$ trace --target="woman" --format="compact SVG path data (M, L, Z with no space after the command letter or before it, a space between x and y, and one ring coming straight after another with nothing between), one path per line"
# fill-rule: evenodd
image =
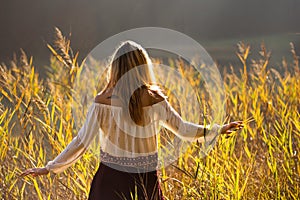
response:
M220 126L216 124L210 127L210 128L184 121L181 117L171 106L158 87L154 86L154 78L151 66L151 62L147 53L141 46L134 42L130 41L125 41L115 51L110 67L109 80L104 90L98 94L88 112L86 121L78 134L60 155L48 163L45 167L28 169L21 174L24 176L30 174L34 176L47 174L51 171L55 173L61 172L78 160L96 136L100 135L100 156L101 162L98 170L93 179L89 195L89 199L130 199L136 195L139 199L163 199L157 175L157 140L156 136L160 121L167 128L180 137L187 140L193 141L197 140L202 142L205 137L213 135L212 139L219 134L228 134L242 127L242 122L239 121Z

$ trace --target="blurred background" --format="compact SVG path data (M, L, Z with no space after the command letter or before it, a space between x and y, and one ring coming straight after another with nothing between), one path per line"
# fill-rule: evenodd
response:
M53 174L42 178L20 178L20 174L26 169L37 166L43 166L58 155L71 141L84 121L89 107L89 97L93 98L105 85L106 77L98 74L97 62L83 74L79 66L81 62L96 45L110 37L123 31L140 27L164 27L184 33L199 42L209 53L218 65L221 73L232 65L235 70L222 73L226 97L224 101L207 86L204 74L196 73L194 69L172 59L167 60L177 68L181 76L191 84L191 89L182 86L178 79L173 78L172 74L156 73L167 83L161 86L168 96L168 101L185 117L201 124L214 122L215 107L223 109L223 101L226 106L225 112L227 121L243 120L246 126L239 132L234 132L228 137L221 137L215 148L204 159L198 143L193 143L184 153L172 135L169 137L166 129L161 129L159 144L164 152L173 156L179 151L183 152L177 162L159 171L163 193L169 200L184 199L202 199L211 197L215 199L299 199L300 195L300 74L299 65L300 45L300 0L146 0L51 0L1 0L0 7L0 181L0 199L86 199L89 191L91 182L99 164L99 145L95 142L92 149L64 173L57 176ZM46 44L51 43L54 48L69 49L62 38L57 46L52 44L56 34L54 27L58 27L66 37L70 33L71 45L74 52L80 51L79 63L73 64L68 51L56 51L57 57L51 57L51 53ZM235 53L241 48L239 56L246 59L248 50L236 45L241 41L251 45L250 54L243 64ZM268 54L260 58L259 50L262 41L272 54L270 62ZM23 48L28 56L33 56L33 67L19 49ZM197 102L189 96L197 92ZM174 144L174 152L164 148ZM290 42L294 43L296 52L291 50ZM17 62L10 62L16 54ZM10 68L3 70L3 62ZM256 60L256 65L251 65L252 59Z
M110 0L56 0L48 1L26 0L20 1L14 0L6 1L2 0L0 8L0 62L8 63L13 57L13 53L19 53L20 48L24 49L27 54L34 56L34 64L40 69L48 65L50 53L45 44L53 42L54 27L58 27L67 36L70 32L73 51L80 51L80 59L84 58L98 43L117 33L133 28L149 26L162 27L179 31L198 41L221 67L232 65L237 67L241 65L235 53L237 49L236 44L240 41L251 44L251 58L257 57L260 44L264 42L267 48L272 51L271 64L275 67L280 64L283 57L291 59L289 42L294 42L296 50L300 48L300 0L290 0L281 1L273 0L256 0L248 1L228 0L224 1L216 0L153 0L149 1L143 0L116 1Z

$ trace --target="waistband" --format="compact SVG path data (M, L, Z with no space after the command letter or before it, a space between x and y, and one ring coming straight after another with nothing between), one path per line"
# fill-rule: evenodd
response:
M100 150L100 159L102 163L110 167L120 171L124 171L134 173L140 173L144 172L155 171L157 170L158 162L158 155L157 153L145 156L131 157L117 157L105 152L101 149Z

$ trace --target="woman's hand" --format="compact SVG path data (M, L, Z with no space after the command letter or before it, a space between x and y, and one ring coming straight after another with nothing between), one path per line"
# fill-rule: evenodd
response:
M46 175L50 172L44 167L42 168L31 168L24 171L20 176L26 176L30 174L35 177L36 176L42 175Z
M222 126L220 133L223 134L230 134L234 131L236 131L242 128L244 127L242 126L244 126L242 121L233 121L235 122L231 122Z

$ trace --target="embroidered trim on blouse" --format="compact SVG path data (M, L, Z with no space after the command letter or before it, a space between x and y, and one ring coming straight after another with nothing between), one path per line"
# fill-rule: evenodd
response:
M156 153L146 156L140 156L132 158L128 157L119 157L113 156L110 154L106 152L104 152L101 148L100 151L100 158L101 162L105 163L109 163L118 165L122 167L126 167L141 168L141 169L146 168L150 168L154 169L157 167L158 159L158 153Z

